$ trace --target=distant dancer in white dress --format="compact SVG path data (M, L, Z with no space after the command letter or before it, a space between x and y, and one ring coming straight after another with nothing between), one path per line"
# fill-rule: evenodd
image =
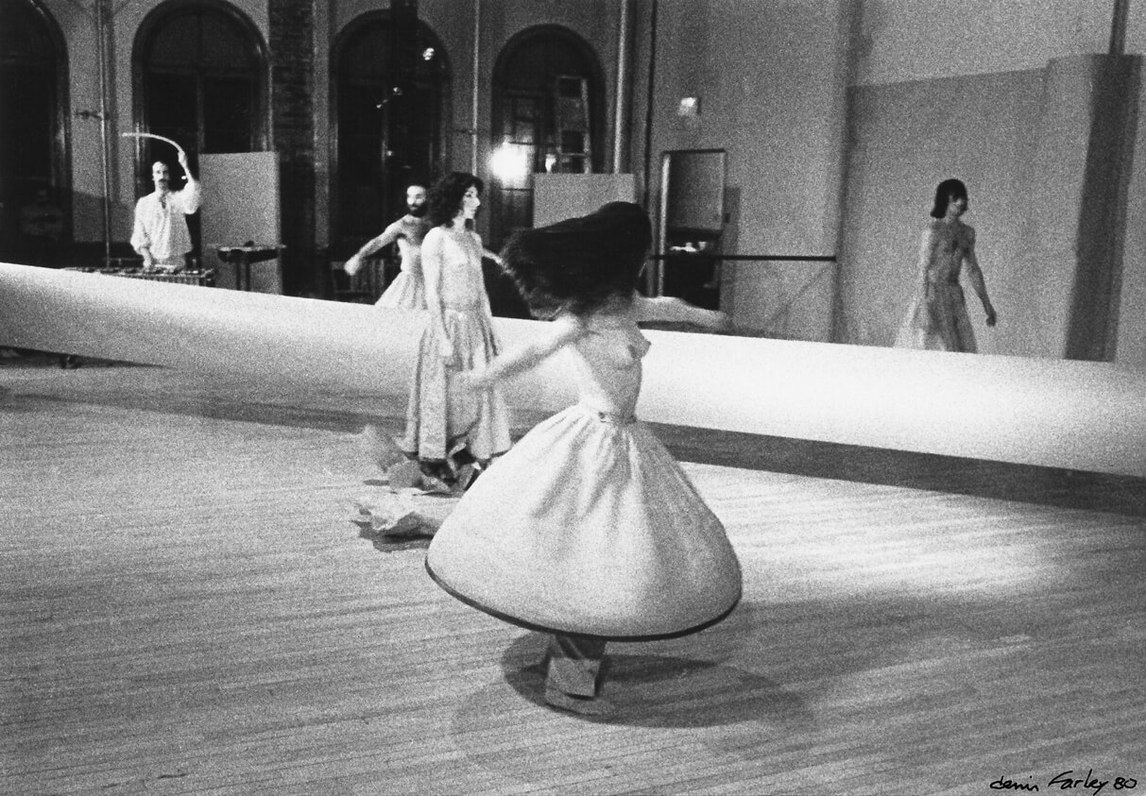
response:
M376 302L376 306L406 309L421 310L426 308L425 291L421 263L421 248L424 236L429 229L429 223L426 218L427 208L427 190L420 182L409 185L406 194L407 213L391 224L380 234L363 245L344 265L344 271L351 276L356 275L363 265L363 259L392 244L397 244L400 258L400 272Z
M975 229L960 220L969 208L967 189L959 179L949 179L938 184L931 220L922 235L917 290L896 338L895 347L975 353L977 345L959 278L963 268L985 311L987 326L994 327L997 319L995 309L989 300L982 272L975 253Z
M719 622L733 610L741 595L740 565L722 526L668 451L634 415L642 378L642 359L650 345L637 326L643 320L683 321L721 329L730 325L725 314L698 309L677 299L647 299L634 291L652 239L648 217L638 205L616 202L588 216L516 234L502 252L503 264L536 316L553 320L543 337L475 369L466 379L475 389L490 389L501 379L531 367L563 348L571 351L577 367L580 401L534 428L475 482L436 534L427 552L427 569L439 585L463 602L504 620L552 634L547 656L546 702L582 714L607 713L609 705L598 696L606 640L646 640L687 635Z

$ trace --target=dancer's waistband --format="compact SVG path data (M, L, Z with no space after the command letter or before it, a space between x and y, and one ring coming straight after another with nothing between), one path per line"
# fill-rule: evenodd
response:
M626 425L635 423L637 419L635 414L625 414L603 411L584 403L580 403L575 406L586 414L599 420L599 421L618 425Z

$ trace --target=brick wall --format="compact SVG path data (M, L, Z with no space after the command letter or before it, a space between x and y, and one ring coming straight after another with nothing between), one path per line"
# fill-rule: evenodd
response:
M282 241L286 247L282 257L284 292L290 295L321 294L324 288L316 266L315 239L315 170L313 86L314 82L314 44L315 9L313 0L268 0L269 32L272 75L273 140L280 157Z

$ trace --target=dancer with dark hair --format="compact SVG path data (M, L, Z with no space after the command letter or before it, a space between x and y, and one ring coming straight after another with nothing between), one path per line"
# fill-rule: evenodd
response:
M938 185L931 215L933 219L923 232L919 262L919 286L895 341L896 347L975 353L977 347L962 288L959 282L961 270L965 264L967 276L983 306L988 327L996 325L996 313L988 297L983 275L975 253L976 230L960 220L970 207L966 185L956 179L947 179Z
M483 249L481 238L470 227L479 205L483 181L471 174L455 172L436 182L429 192L428 216L431 227L423 239L421 259L429 321L420 343L417 365L408 405L405 435L398 443L404 454L419 461L424 473L450 484L469 476L510 447L508 410L497 390L481 393L458 388L459 375L489 362L497 353L489 302L485 289L481 264Z
M678 299L647 299L634 291L652 240L648 217L638 205L612 202L591 215L515 234L502 253L503 264L536 315L553 321L544 335L476 370L466 379L476 389L489 390L501 379L534 366L561 349L570 349L577 366L580 401L534 428L472 486L440 528L429 547L425 566L439 585L462 601L503 620L550 633L545 699L550 705L582 714L605 714L610 705L598 698L606 641L680 637L719 622L733 610L741 595L740 565L721 525L671 455L634 414L642 378L642 359L650 345L637 326L641 320L685 320L716 328L729 326L726 315L689 306Z

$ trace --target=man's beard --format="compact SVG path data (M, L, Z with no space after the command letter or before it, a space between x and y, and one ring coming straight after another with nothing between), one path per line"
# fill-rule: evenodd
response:
M414 217L419 218L423 217L426 215L428 208L424 203L420 205L408 205L408 214Z

